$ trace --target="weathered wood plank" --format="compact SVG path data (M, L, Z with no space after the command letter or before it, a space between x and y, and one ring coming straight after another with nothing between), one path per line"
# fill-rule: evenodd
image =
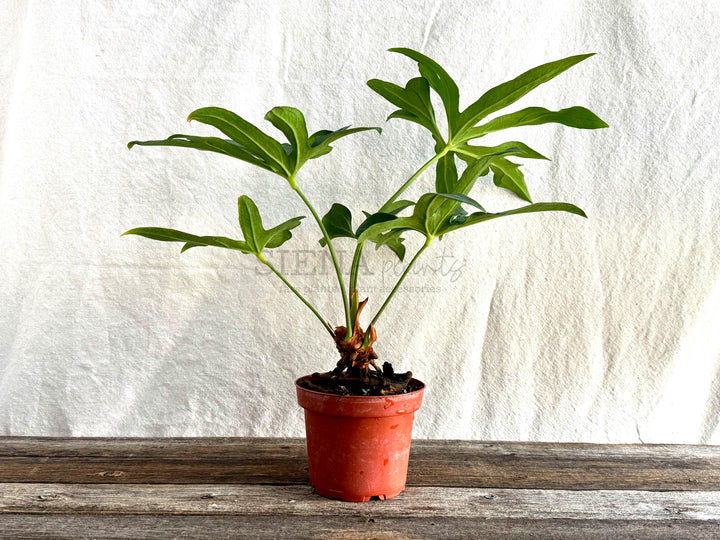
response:
M208 458L237 457L238 453L247 453L249 448L258 449L265 455L305 455L305 438L263 438L241 437L134 438L78 437L59 438L53 437L0 437L0 457L63 457L150 458L154 457L177 458L197 458L199 454Z
M417 448L411 454L409 481L410 485L433 485L437 481L439 485L452 486L557 489L624 489L647 490L720 490L720 447L683 445L613 445L554 443L476 443L472 441L419 441Z
M717 523L720 531L720 492L676 492L599 490L593 491L413 487L395 499L359 504L332 500L317 496L308 486L203 485L38 484L9 483L0 485L0 513L85 514L139 514L281 516L323 516L403 519L436 517L484 519L569 519L645 521L696 521Z
M233 457L249 448L266 453L275 452L279 455L290 453L304 453L305 438L204 437L172 438L40 437L0 436L0 457L30 457L34 456L53 457L196 457L199 452L207 457ZM491 442L460 440L434 440L418 439L413 441L413 449L418 452L439 451L461 454L481 452L490 455L516 454L523 457L539 454L561 458L571 458L585 454L592 454L598 458L622 455L638 458L692 460L699 459L720 460L720 446L706 445L659 444L604 444L582 443L512 442Z
M565 489L706 490L720 490L720 447L684 445L607 445L552 443L449 441L416 440L412 447L408 485L421 486ZM244 439L240 438L156 439L64 439L0 437L0 482L135 483L210 483L304 484L308 482L304 439Z
M718 538L718 525L714 523L683 521L610 521L563 519L518 520L514 519L477 519L436 517L430 518L367 518L359 516L346 516L340 519L330 517L302 516L280 519L273 516L207 516L77 515L0 514L0 530L3 536L19 539L65 539L69 540L106 538L129 539L160 539L190 537L200 539L241 538L263 540L311 539L326 540L411 540L424 539L447 540L515 540L519 539L596 540L618 540L628 538L639 540L698 540Z

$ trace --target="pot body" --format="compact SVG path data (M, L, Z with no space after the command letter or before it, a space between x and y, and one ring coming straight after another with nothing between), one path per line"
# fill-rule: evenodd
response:
M304 409L310 480L319 495L349 501L366 501L375 496L386 499L396 496L405 488L414 414L421 404L424 391L424 384L414 379L410 383L422 388L409 393L389 396L342 396L307 390L297 384L308 376L296 381L297 400Z

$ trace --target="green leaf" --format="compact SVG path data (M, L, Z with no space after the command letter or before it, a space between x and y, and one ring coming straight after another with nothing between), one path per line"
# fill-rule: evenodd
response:
M435 121L434 112L430 98L428 81L420 77L409 80L405 88L392 83L375 79L368 81L367 85L374 91L394 105L402 109L391 114L388 118L401 118L415 122L429 130L436 141L443 141Z
M441 236L441 231L445 224L451 221L457 214L457 210L460 205L458 201L452 200L448 200L447 194L443 196L433 193L422 195L416 206L417 213L412 216L416 217L422 224L423 231L428 239Z
M308 141L308 136L306 124L304 116L298 109L291 107L284 106L282 107L275 107L266 113L265 119L269 121L277 128L283 132L287 138L293 150L289 155L292 166L291 174L296 174L300 167L309 159L308 154L310 147Z
M351 128L347 126L334 131L326 130L318 131L310 136L309 141L308 159L313 159L330 152L332 148L330 144L339 139L348 135L370 130L375 130L381 135L382 129L378 127L365 127Z
M360 237L363 233L363 232L376 223L380 223L390 221L397 219L397 218L394 214L383 212L379 212L374 214L366 214L366 218L361 224L355 232L355 237Z
M275 173L288 179L292 170L289 157L280 143L262 131L233 112L217 107L205 107L192 112L188 117L188 121L195 120L215 127L233 140L240 144L254 155L260 158L269 165Z
M386 121L397 118L398 119L402 119L416 123L420 125L429 129L427 122L423 121L420 117L403 109L399 109L387 116Z
M394 252L402 262L405 255L405 247L403 244L404 239L400 236L403 230L395 231L391 231L385 234L379 233L377 235L365 234L368 229L376 225L384 223L394 222L398 220L395 214L401 210L415 204L408 201L396 201L392 209L394 213L382 212L371 214L364 212L366 218L358 228L355 234L361 243L368 241L375 243L378 250L380 246L386 246Z
M505 150L497 153L477 159L470 163L456 183L451 193L428 193L421 196L414 208L412 216L406 221L400 221L406 218L399 218L396 226L406 226L421 233L429 239L442 235L441 231L445 224L463 219L465 214L464 210L459 208L461 203L467 203L477 207L482 208L477 202L467 196L470 191L475 184L479 176L485 174L492 162L504 155Z
M415 204L414 202L407 200L396 200L386 206L384 213L388 213L391 214L396 215L403 210Z
M250 246L245 242L217 236L199 236L172 229L155 227L143 227L131 229L122 235L136 235L145 237L153 240L182 242L186 244L182 249L183 252L192 247L201 246L211 246L237 250L247 254L252 252Z
M458 132L462 132L475 125L485 117L512 104L541 84L548 81L578 63L594 55L594 53L577 55L538 66L529 70L512 80L501 84L485 92L480 98L461 113L459 121L461 125Z
M268 238L264 248L270 249L279 247L292 237L291 229L295 228L301 224L301 220L304 219L304 216L299 216L290 219L274 227L267 231Z
M578 215L582 217L587 217L584 211L577 206L567 203L551 203L536 203L519 208L502 212L496 213L477 212L472 214L461 224L450 224L443 229L442 234L482 222L501 217L530 213L553 211L562 211Z
M179 134L175 134L164 140L132 141L128 143L128 149L136 145L141 146L158 146L181 147L191 148L205 151L209 151L222 154L242 160L267 170L272 171L272 167L261 158L253 154L246 148L234 141L215 137L203 137Z
M402 262L406 253L406 249L403 243L405 239L401 236L404 231L398 230L394 231L391 231L387 233L378 235L373 240L376 245L376 250L383 246L385 246L392 250L400 260Z
M512 113L495 118L486 124L468 130L460 137L462 142L483 136L491 132L516 127L549 123L559 123L571 127L586 129L596 129L608 127L606 123L591 111L583 107L577 106L555 111L551 111L541 107L531 107Z
M458 155L469 162L473 160L502 152L504 156L514 156L535 159L548 159L520 141L510 141L494 147L477 146L464 143L456 148ZM503 157L499 157L492 162L491 169L494 174L494 182L497 186L508 189L527 202L532 202L522 173L519 169L519 165L511 162Z
M334 203L322 220L330 238L344 237L357 238L373 225L398 219L394 214L415 203L408 201L396 201L392 209L394 213L380 213L370 214L364 211L366 218L354 233L352 229L352 218L350 210L342 204ZM365 236L362 241L372 241L379 245L386 245L396 253L402 261L405 253L405 248L402 244L403 240L399 235L379 235L375 237ZM321 246L326 246L326 241L324 237L319 241Z
M399 218L395 220L376 224L368 228L358 240L362 241L371 238L376 238L390 231L398 232L412 230L419 232L429 239L435 238L464 227L501 217L529 213L553 211L564 211L584 217L588 217L581 209L574 205L567 203L536 203L520 208L497 213L477 212L460 219L453 219L456 207L450 216L438 211L443 199L437 194L429 193L422 196L416 205L412 216Z
M248 196L241 196L238 200L238 206L239 222L245 240L248 244L253 253L257 254L261 253L266 242L265 231L262 225L262 220L256 205Z
M449 152L439 159L436 165L436 178L435 187L437 192L449 192L453 191L458 180L458 172L454 152Z
M358 241L371 240L390 231L400 231L413 230L422 234L429 240L445 234L449 227L458 226L465 223L469 218L466 212L461 208L461 204L466 203L482 209L480 204L467 196L479 177L486 173L493 162L514 149L510 147L495 153L471 161L468 166L458 180L452 193L427 193L421 196L414 208L411 216L398 218L392 221L375 223L358 235Z
M512 151L512 149L505 149L468 161L468 165L456 183L452 190L448 190L451 193L467 195L475 184L478 178L487 174L490 164L506 155Z
M392 48L388 50L402 54L418 62L419 71L422 76L437 93L440 97L443 103L447 119L451 138L457 125L459 114L459 91L455 82L443 68L436 62L423 54L408 48Z
M364 230L358 236L358 241L361 242L368 240L375 242L385 233L392 231L400 232L410 230L414 230L429 238L433 236L432 231L432 224L428 227L428 218L435 212L437 205L430 204L436 197L436 193L424 194L419 200L414 207L412 216L395 218L377 222L372 224ZM455 205L460 204L456 202Z
M277 248L292 237L291 230L299 225L304 217L295 217L269 230L264 229L260 215L256 205L249 197L243 195L238 200L238 210L240 226L243 232L244 238L251 252L259 255L266 248Z
M421 229L417 227L414 229L424 233L428 239L442 235L439 232L446 223L462 220L466 214L460 207L461 201L448 196L448 195L467 196L480 176L487 174L490 164L512 150L506 149L469 162L467 167L450 191L440 195L431 193L423 195L418 202L414 210L413 217L419 221ZM462 200L463 203L469 200Z
M510 190L523 200L532 203L530 195L525 182L523 173L520 170L520 165L512 162L504 158L499 158L489 166L493 173L493 180L496 186Z
M330 239L341 237L357 238L353 231L351 210L339 203L334 203L322 219L322 222L325 227ZM325 238L320 238L320 245L324 247L327 243Z
M548 158L537 152L522 142L516 141L511 141L492 147L471 145L467 143L461 144L453 148L462 159L472 158L477 159L503 151L505 156L515 156L524 158L548 160Z
M358 242L371 241L375 242L375 239L381 236L382 234L392 230L399 231L416 230L419 232L423 232L413 216L409 216L405 217L401 217L391 220L375 223L364 230L358 238Z
M474 206L475 207L484 212L485 210L480 203L469 197L465 195L460 194L442 193L437 193L438 196Z
M341 237L358 238L366 229L374 224L396 219L396 213L415 203L409 201L396 201L393 206L393 212L382 212L371 214L365 212L366 218L360 225L357 230L353 232L351 211L343 205L338 203L334 203L329 211L322 219L322 221L331 239ZM319 240L320 246L325 246L327 241L323 238Z

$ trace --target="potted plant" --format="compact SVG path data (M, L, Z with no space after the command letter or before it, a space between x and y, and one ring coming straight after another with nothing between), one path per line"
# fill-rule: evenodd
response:
M392 497L404 490L414 412L419 408L425 386L408 372L397 374L388 361L380 367L374 347L377 337L375 325L417 260L436 238L496 218L536 212L561 211L586 217L581 209L569 203L545 202L533 203L517 159L548 159L518 140L492 146L479 146L476 141L487 134L513 127L551 123L586 129L607 128L607 124L586 108L577 106L555 111L539 107L529 107L487 120L489 116L511 105L536 87L593 55L577 55L541 65L487 91L463 111L459 111L459 87L438 63L418 52L407 48L389 49L416 62L420 73L402 86L375 79L367 81L370 88L398 108L387 117L417 123L429 131L433 141L433 155L396 189L375 213L366 213L359 224L354 222L350 209L340 203L333 203L322 217L303 192L301 168L307 161L329 154L335 141L352 134L381 128L363 127L322 130L309 134L303 114L296 107L273 107L264 117L287 138L287 143L276 139L231 111L216 107L200 108L187 117L216 128L228 138L176 134L162 140L132 141L128 145L185 147L224 154L254 165L282 178L306 206L321 234L320 244L330 252L345 316L344 324L335 326L314 307L267 258L265 253L287 242L303 219L302 215L266 229L256 204L245 194L237 199L242 239L213 236L201 236L166 228L142 227L125 232L156 240L182 242L181 252L200 246L214 246L252 255L271 270L305 305L333 341L340 357L332 370L302 377L295 382L299 403L305 410L311 483L321 495L348 500ZM369 299L362 299L359 276L361 258L367 244L389 247L402 262L405 258L404 236L412 233L424 236L422 247L413 254L394 287L382 303L373 304L374 314L368 323L360 323ZM480 177L491 174L495 186L510 191L528 204L508 211L490 212L469 195ZM347 282L332 242L342 236L355 240L355 250ZM401 198L409 186L434 167L434 188L414 202ZM431 99L431 89L442 101L447 127L445 133L438 125Z

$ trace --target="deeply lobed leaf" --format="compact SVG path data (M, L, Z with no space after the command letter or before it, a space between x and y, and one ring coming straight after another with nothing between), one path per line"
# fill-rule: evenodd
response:
M164 140L132 141L127 144L129 149L136 145L141 146L158 146L181 147L192 148L204 151L209 151L222 154L242 160L272 172L273 170L271 166L261 158L251 152L245 147L235 141L213 137L204 137L180 134L175 134Z
M333 131L327 130L322 130L315 133L309 137L309 141L308 159L313 159L329 153L332 149L331 143L339 139L349 135L365 131L374 130L381 134L383 129L376 127L363 127L351 128L348 126Z
M499 85L487 91L476 101L460 114L459 132L463 132L474 126L485 117L512 104L540 85L548 81L580 62L594 55L594 53L576 55L541 65L527 71L515 78Z
M241 196L238 201L239 215L239 221L245 240L236 240L219 236L199 236L172 229L155 227L144 227L128 230L122 235L139 235L153 240L183 242L182 252L194 247L211 246L237 250L247 254L252 253L258 255L266 248L275 248L280 246L292 237L291 229L299 226L303 217L292 218L269 230L265 230L255 203L248 196Z
M339 203L334 203L329 211L323 216L322 221L330 239L345 237L359 239L364 231L375 224L390 221L397 219L396 214L414 203L402 200L394 202L389 212L380 212L373 214L365 212L366 218L355 231L353 231L351 210ZM370 241L376 243L378 247L384 244L391 249L402 261L406 248L402 245L403 239L396 235L384 237L380 236L364 236L363 241ZM322 237L319 241L321 246L326 246L326 240Z
M493 173L493 181L496 186L510 190L522 199L528 202L532 202L522 171L520 171L520 165L512 162L504 158L501 158L494 161L489 167Z
M587 216L583 210L573 204L549 202L550 203L536 203L515 209L510 210L497 213L477 212L469 215L463 223L454 224L450 224L443 229L442 234L454 231L461 228L480 223L493 219L521 214L554 211L561 211L566 212L587 218Z
M280 246L292 237L291 230L296 227L299 226L303 217L298 217L292 218L269 230L264 229L260 215L256 205L248 196L242 195L238 200L238 207L239 221L245 240L250 248L252 253L259 254L266 248L275 248Z
M395 84L377 79L372 79L366 83L374 91L400 109L391 114L388 118L402 118L417 123L430 131L434 139L441 142L443 139L436 124L434 112L430 98L428 82L423 78L415 78L410 80L404 88Z
M456 83L450 76L437 62L417 51L407 48L392 48L388 51L400 53L417 62L420 73L422 77L437 93L440 97L443 103L449 128L449 136L451 138L457 126L459 115L459 91Z
M489 133L509 128L550 123L559 123L571 127L585 129L596 129L608 127L606 123L591 111L583 107L576 106L556 111L551 111L541 107L529 107L516 112L494 118L486 124L470 129L463 133L458 142L462 142L481 137Z
M280 143L252 124L231 111L218 107L205 107L192 112L188 117L188 121L195 120L213 126L260 158L270 166L274 172L286 178L290 175L292 169L289 157Z
M211 246L237 250L247 254L253 252L247 242L216 236L199 236L168 228L150 227L141 227L129 230L123 233L123 235L136 235L145 237L153 240L182 242L186 244L182 249L183 252L192 247L203 246Z
M308 154L310 147L308 141L308 134L304 115L296 108L285 106L279 106L272 109L265 115L265 119L271 122L273 125L284 133L290 143L291 151L288 156L291 168L290 175L295 175L308 158Z

